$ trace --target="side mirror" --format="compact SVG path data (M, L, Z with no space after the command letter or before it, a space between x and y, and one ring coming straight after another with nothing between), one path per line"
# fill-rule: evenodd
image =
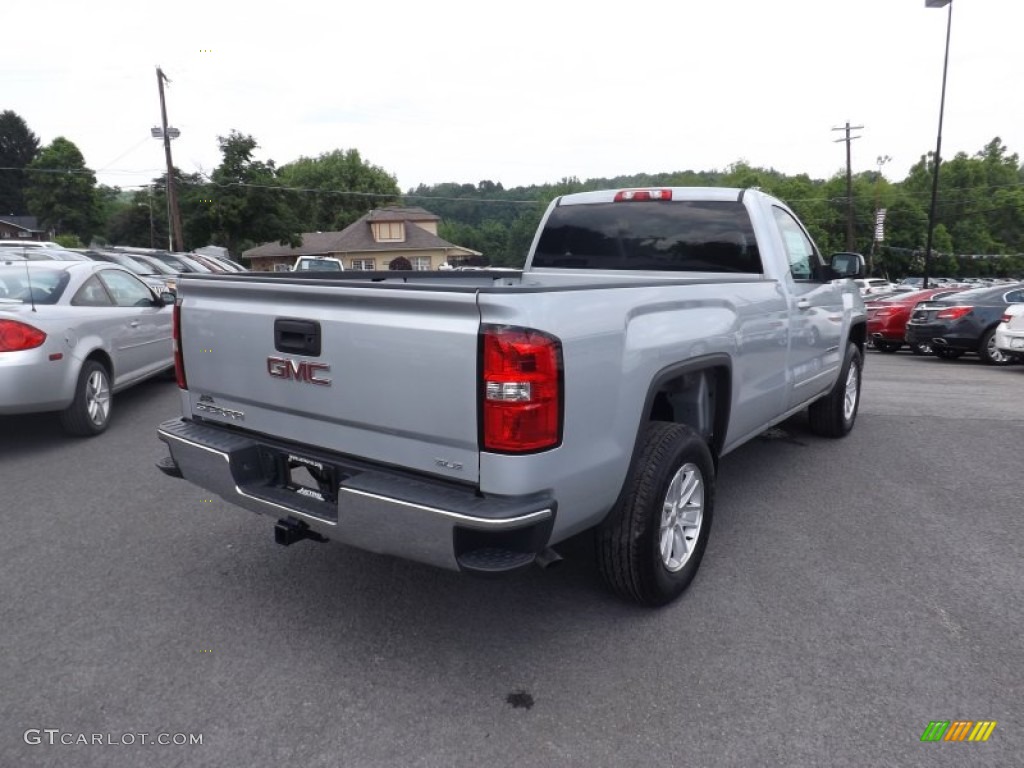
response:
M857 278L864 277L866 273L866 267L863 255L856 253L842 252L831 255L830 266L834 277L838 279L849 278Z
M172 305L175 303L176 297L174 293L168 291L164 291L160 293L160 299L164 305Z

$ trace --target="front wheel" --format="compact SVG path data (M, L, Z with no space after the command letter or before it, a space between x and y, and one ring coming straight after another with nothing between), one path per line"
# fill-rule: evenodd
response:
M109 377L106 368L94 360L86 360L80 372L74 399L69 407L60 413L60 417L63 428L70 434L78 436L93 436L105 431L109 423L111 412L111 395Z
M829 393L817 401L811 404L808 410L810 427L813 432L821 436L837 438L845 436L851 431L855 421L859 405L863 363L861 352L855 344L849 342L838 379Z
M988 331L984 336L979 346L978 353L983 362L990 365L999 366L1009 365L1014 362L1014 358L1003 352L996 346L995 339L995 328Z
M616 594L644 605L655 606L666 604L680 595L694 578L706 548L712 521L714 502L714 466L708 444L689 426L665 422L651 422L646 429L621 499L597 532L597 561L603 577Z

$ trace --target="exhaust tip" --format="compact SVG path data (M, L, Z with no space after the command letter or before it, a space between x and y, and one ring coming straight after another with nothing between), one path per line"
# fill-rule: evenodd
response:
M555 550L549 547L542 552L536 555L535 563L543 569L547 569L561 563L563 559Z

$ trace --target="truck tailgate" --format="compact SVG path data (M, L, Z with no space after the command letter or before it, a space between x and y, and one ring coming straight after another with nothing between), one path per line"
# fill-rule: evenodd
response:
M186 411L196 417L310 446L471 483L478 481L478 442L476 414L479 315L476 291L469 289L432 290L414 287L352 286L313 284L304 281L210 280L185 278L180 286L181 345L188 388L183 394Z

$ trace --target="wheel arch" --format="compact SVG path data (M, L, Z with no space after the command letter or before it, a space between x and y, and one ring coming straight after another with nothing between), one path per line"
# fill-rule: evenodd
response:
M712 354L668 365L658 371L649 384L635 437L633 457L636 457L647 423L651 421L662 421L688 425L707 442L717 469L718 458L725 441L731 406L732 382L732 360L727 354Z
M716 353L670 364L657 371L649 383L636 429L628 467L615 502L608 510L608 515L620 505L641 454L648 423L654 421L683 424L692 428L706 440L717 473L721 448L724 444L730 414L732 389L732 359L725 353ZM677 404L697 406L696 397L701 392L713 394L713 407L710 414L709 429L701 430L684 417L695 412L697 408L675 407L668 395L672 392L689 394L678 400ZM688 376L691 383L700 376L707 385L706 389L686 386ZM671 408L671 412L666 411L666 400Z
M856 321L851 326L849 336L849 340L857 346L861 353L862 357L864 356L867 339L867 325L866 321Z
M90 361L95 361L102 365L105 369L109 378L111 387L113 387L114 375L112 359L107 351L101 348L95 348L84 357L83 363Z

